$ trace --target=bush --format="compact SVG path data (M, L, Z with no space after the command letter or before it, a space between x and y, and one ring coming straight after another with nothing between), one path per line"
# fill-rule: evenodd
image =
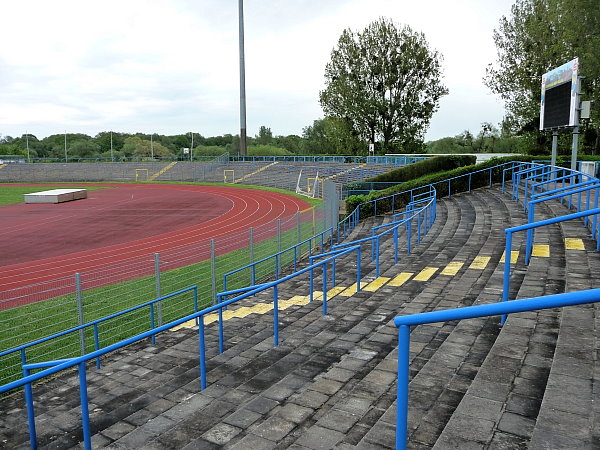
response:
M392 199L384 199L389 196L432 184L439 183L435 187L438 198L448 196L448 183L440 183L451 178L457 177L512 161L529 162L538 158L528 156L510 157L493 158L482 163L455 168L451 170L428 174L384 190L372 193L366 196L351 196L346 202L346 214L352 213L359 204L379 199L377 203L377 213L383 213L391 211ZM471 189L477 188L489 185L489 171L471 175ZM468 191L469 180L466 176L452 181L451 194ZM401 209L410 201L409 194L397 195L394 201L394 209ZM360 217L364 218L372 215L375 208L373 203L361 207ZM500 182L503 174L503 168L499 168L492 171L492 182Z
M270 145L250 145L247 149L247 154L250 156L285 156L292 155L294 154L283 148Z
M226 152L225 146L208 146L200 145L195 147L193 151L193 156L219 156Z
M448 156L437 156L430 158L405 166L387 172L364 180L370 182L404 182L418 178L430 174L442 171L448 171L460 167L475 164L476 156L470 155L452 155Z

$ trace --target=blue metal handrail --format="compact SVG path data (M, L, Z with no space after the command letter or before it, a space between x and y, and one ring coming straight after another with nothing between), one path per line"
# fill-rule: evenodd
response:
M534 223L535 211L535 205L549 200L558 199L562 199L566 196L571 196L578 193L578 199L577 212L581 212L581 195L584 191L588 193L586 204L585 211L589 211L590 194L594 189L596 192L594 208L598 208L598 194L600 186L600 180L596 179L594 180L574 185L572 189L568 187L564 188L560 188L554 191L548 191L533 195L531 200L528 203L528 223ZM527 232L526 251L526 262L528 265L530 258L534 240L534 228L530 228ZM597 215L594 214L592 229L592 237L597 239ZM584 216L584 226L588 226L588 216ZM569 200L569 210L571 207L571 200ZM583 187L575 188L582 185Z
M417 227L418 231L417 243L421 243L421 237L427 234L432 224L435 217L435 208L436 202L435 189L432 196L424 207L411 211L406 211L405 214L412 214L404 219L372 228L372 236L353 241L332 246L332 251L353 245L370 242L371 244L371 260L375 260L375 275L379 278L380 270L380 239L393 232L394 250L394 263L398 263L398 230L401 226L406 225L408 233L407 238L407 250L410 255L411 249L411 239L412 219L417 218L418 223ZM426 226L423 234L421 232L421 221ZM381 228L387 228L387 230L377 233ZM425 215L425 219L421 220L422 215ZM425 200L417 202L419 203Z
M304 245L308 244L309 249L308 253L312 254L312 241L320 238L321 242L321 248L323 248L325 241L325 235L329 234L331 239L333 239L333 228L331 227L323 231L288 248L256 261L228 272L223 275L223 287L226 292L227 288L227 278L244 270L250 270L250 285L256 285L256 268L258 264L264 263L273 260L275 268L275 276L278 277L280 270L280 260L283 255L289 252L293 252L293 263L294 271L297 271L298 252Z
M360 267L360 246L356 246L347 249L309 266L295 273L271 282L250 287L246 292L233 298L181 318L119 342L78 357L56 361L50 361L43 363L25 364L23 368L24 376L20 379L0 386L0 394L20 387L24 387L29 420L30 440L32 449L37 448L32 390L32 383L46 377L75 366L79 366L80 394L82 413L82 427L84 439L84 449L91 450L91 437L88 406L86 371L86 362L121 348L149 337L153 338L156 334L190 321L194 320L198 322L199 345L200 389L206 388L206 357L204 327L204 316L213 312L219 312L220 341L220 350L223 351L222 332L222 312L225 307L270 288L274 289L274 346L279 345L278 294L278 285L295 277L319 267L323 268L323 310L326 315L327 301L327 264L339 257L357 250L358 260L357 266ZM30 369L48 367L32 375ZM197 291L197 287L193 286L187 289ZM144 306L140 304L137 308Z
M279 340L278 299L278 285L305 273L309 271L312 280L314 268L322 267L323 273L323 313L325 316L327 309L327 264L340 257L355 251L357 252L357 267L360 267L360 253L360 246L356 245L339 252L334 252L328 257L316 263L312 263L308 266L291 274L266 283L241 289L243 292L233 298L226 300L220 299L232 294L232 291L224 292L217 294L218 304L203 310L203 314L199 322L199 327L203 327L203 316L214 311L218 312L219 316L219 347L221 352L224 351L223 338L223 325L222 312L231 304L255 295L268 289L273 288L274 334L274 345L278 346ZM201 371L202 389L206 384L206 376L203 368ZM309 290L311 301L313 297L313 286L311 282ZM360 277L360 268L357 268L358 277ZM360 285L360 278L358 282Z
M29 364L26 357L26 351L34 346L83 330L93 327L94 337L94 346L96 350L100 349L99 331L98 326L102 323L115 318L146 307L150 307L150 329L155 328L155 322L154 305L168 299L182 294L186 292L193 291L194 312L198 310L197 287L191 286L130 308L118 312L77 326L31 342L0 352L0 358L19 352L21 353L21 365ZM98 358L96 362L97 369L100 369L100 359ZM152 343L155 344L154 337Z
M401 316L395 318L394 323L398 330L398 372L397 395L396 444L396 449L406 449L408 435L408 399L409 377L410 333L410 327L417 325L500 315L504 316L509 313L513 313L593 303L600 301L600 289L593 289L585 291L566 293L499 303L480 305Z
M503 284L502 302L506 302L508 299L510 288L510 271L512 243L512 237L513 233L541 227L566 221L586 217L592 215L600 214L600 208L594 209L548 219L536 222L505 229L506 238L505 253L505 260ZM505 323L506 317L502 315L501 323ZM597 244L597 250L600 250L600 238Z

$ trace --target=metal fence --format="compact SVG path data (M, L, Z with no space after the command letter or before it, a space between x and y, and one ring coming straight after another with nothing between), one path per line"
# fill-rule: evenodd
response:
M217 292L223 290L223 275L237 268L262 259L321 233L337 224L339 201L333 183L326 183L325 198L321 205L260 226L156 253L149 253L144 256L107 263L104 267L73 274L73 270L48 281L35 281L36 274L31 272L31 282L24 285L16 285L0 291L0 352L26 343L112 314L193 285L198 285L198 302L200 309L213 304ZM36 361L77 356L93 350L92 340L88 339L87 347L76 335L64 336L58 346L56 341L29 350L27 361ZM148 316L131 314L125 319L113 321L107 339L112 343L147 330ZM178 297L156 311L159 325L194 312L194 305L188 298ZM0 384L20 374L20 356L14 355L0 362ZM262 280L275 274L275 263L262 263L257 276ZM246 276L236 280L229 280L228 289L252 284ZM282 267L293 264L293 260L284 260Z

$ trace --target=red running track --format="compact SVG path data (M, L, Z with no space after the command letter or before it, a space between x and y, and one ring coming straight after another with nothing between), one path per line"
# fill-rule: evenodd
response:
M184 185L147 185L93 184L108 188L88 192L88 199L56 204L21 204L0 206L0 310L72 292L73 274L107 270L113 273L125 273L134 260L156 253L181 248L220 237L224 238L273 221L291 216L311 206L302 199L273 192L227 187ZM123 277L116 276L107 281L106 277L94 285L86 284L87 288L124 281ZM227 251L243 247L245 243L240 239L229 245ZM37 294L31 285L43 286ZM152 273L152 265L146 264L146 272ZM51 282L58 279L57 285L64 288L52 287Z

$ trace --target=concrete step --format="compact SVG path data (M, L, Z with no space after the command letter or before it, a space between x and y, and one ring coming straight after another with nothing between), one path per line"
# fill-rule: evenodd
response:
M273 314L247 311L247 316L228 319L225 324L225 353L218 354L216 322L206 326L208 388L199 391L198 339L195 327L158 335L156 347L140 342L104 359L102 370L88 369L90 406L94 447L127 448L392 448L394 444L397 352L397 331L391 320L397 315L495 301L501 295L504 241L503 228L524 222L522 210L494 187L439 200L438 218L427 237L408 255L402 247L399 264L392 264L393 253L386 239L381 275L390 279L410 273L400 286L392 286L389 281L373 291L365 290L348 297L337 294L328 300L328 316L322 316L322 301L285 303L280 312L280 346L273 347ZM485 448L491 442L500 445L547 445L544 436L556 436L552 442L561 442L562 428L545 434L557 419L551 412L557 405L558 387L567 361L594 371L592 351L599 349L595 340L587 340L585 352L575 353L569 336L598 323L598 315L576 311L566 319L552 311L527 316L511 315L499 335L498 318L414 327L411 336L411 369L410 448L452 448ZM67 448L81 445L77 378L69 374L34 387L40 448ZM554 253L562 238L554 231L535 237L552 248L554 263L539 257L528 268L522 265L522 252L515 266L518 272L512 279L514 295L519 296L534 292L553 293L566 286L560 275L575 273L573 280L591 280L599 266L595 253L582 260L565 252L567 272L559 253ZM0 443L9 448L27 447L23 398L18 394L2 400L1 409L8 412L0 423ZM588 400L589 413L585 416L573 401L557 406L577 425L582 420L594 424L598 406ZM338 263L338 284L346 286L355 281L355 257ZM307 277L280 289L280 300L307 293ZM272 293L264 293L231 309L272 302ZM575 374L591 389L590 400L599 390L593 375ZM587 437L569 436L584 444L599 435L592 425L586 428ZM362 222L352 236L370 236L370 228ZM373 262L361 264L365 276L375 279ZM428 267L437 269L421 282L414 277ZM533 425L529 412L536 400L541 407ZM463 263L453 274L443 273L450 263ZM551 353L565 356L559 362L547 364ZM508 398L498 412L496 395ZM388 222L390 217L376 217L369 224ZM522 250L523 239L516 239L514 248ZM321 273L315 273L315 286L321 284ZM504 377L514 380L506 391ZM571 271L569 260L580 267Z

